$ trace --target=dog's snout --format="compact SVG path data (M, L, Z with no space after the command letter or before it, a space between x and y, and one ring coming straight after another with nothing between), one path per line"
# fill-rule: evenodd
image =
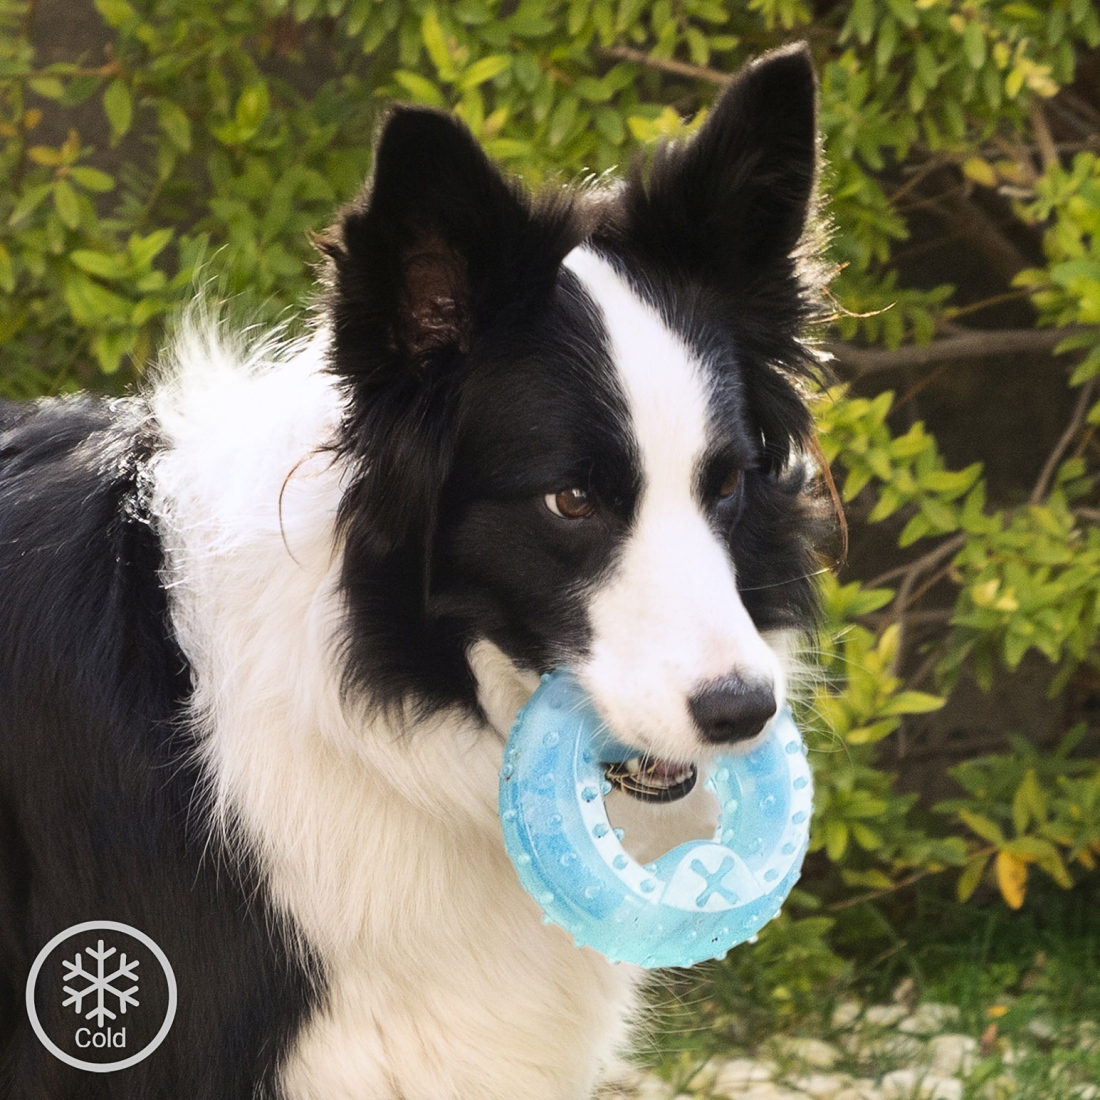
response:
M705 740L714 743L730 743L748 740L759 734L776 712L776 701L771 685L761 681L748 682L738 677L731 677L708 685L689 699L689 709Z

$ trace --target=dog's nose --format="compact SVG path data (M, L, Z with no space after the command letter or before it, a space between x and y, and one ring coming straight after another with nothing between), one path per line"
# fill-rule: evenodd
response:
M771 685L760 681L748 682L738 677L731 677L708 685L689 699L689 709L705 740L714 743L731 743L750 739L758 735L776 712L776 702Z

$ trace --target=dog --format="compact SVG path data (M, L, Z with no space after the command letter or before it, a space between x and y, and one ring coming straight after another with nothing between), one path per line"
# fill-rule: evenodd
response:
M818 308L816 83L805 47L771 53L740 72L691 139L664 144L620 181L530 195L504 178L460 121L427 109L396 107L381 126L370 184L319 240L326 274L312 334L295 344L248 346L194 313L149 392L112 401L73 396L0 408L0 1093L13 1099L584 1100L628 1042L639 1004L640 971L576 946L525 894L504 850L495 802L503 744L516 712L548 669L570 666L617 738L639 750L615 804L636 852L665 850L669 833L713 812L692 768L710 752L749 747L787 696L792 644L815 622L815 549L821 510L803 382L818 368L804 335ZM57 1057L36 1033L25 991L38 955L65 929L103 919L145 933L170 962L178 994L173 1022L152 1054L113 1072L94 1072Z

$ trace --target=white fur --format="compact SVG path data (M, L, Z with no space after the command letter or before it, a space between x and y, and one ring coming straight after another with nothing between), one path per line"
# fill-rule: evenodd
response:
M280 1076L289 1100L582 1100L624 1041L636 994L637 971L575 947L561 928L544 926L504 853L494 804L504 731L533 685L487 644L472 653L491 727L457 714L434 718L425 728L393 728L369 712L351 713L340 703L334 637L340 611L334 517L343 486L341 470L325 451L341 411L337 393L320 369L324 335L286 355L244 355L192 333L178 351L180 379L160 389L154 406L168 443L154 470L154 505L166 551L172 621L195 677L194 715L200 727L212 809L228 843L247 847L257 858L277 905L322 966L328 996L298 1037Z
M634 525L613 572L594 592L589 609L593 633L590 657L578 668L578 675L618 737L667 759L697 759L702 747L688 708L688 700L705 682L734 674L772 684L780 704L786 687L780 659L755 628L738 594L733 565L693 492L711 432L710 405L705 367L607 262L588 249L577 248L564 261L601 310L642 463L642 491Z

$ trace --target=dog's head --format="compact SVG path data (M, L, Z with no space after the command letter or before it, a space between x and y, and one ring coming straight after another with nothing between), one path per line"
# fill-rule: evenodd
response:
M711 745L753 738L783 699L786 679L776 637L809 625L815 608L805 453L812 427L796 381L813 367L800 338L814 302L804 254L817 170L814 75L805 49L788 49L751 65L733 82L691 141L663 146L619 185L530 197L502 177L460 122L427 110L398 109L380 132L372 184L344 214L324 246L331 259L332 364L349 397L342 444L355 472L342 506L350 684L381 702L437 707L478 698L467 652L478 641L492 642L520 670L572 666L619 738L664 759L689 760Z

